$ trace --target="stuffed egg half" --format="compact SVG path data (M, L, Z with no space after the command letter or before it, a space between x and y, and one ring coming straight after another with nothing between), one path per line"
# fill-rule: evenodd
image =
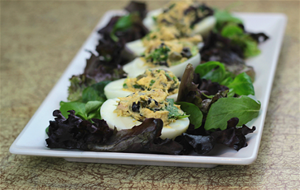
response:
M187 41L164 41L156 40L150 45L146 47L148 48L144 51L144 55L135 59L131 62L123 66L123 70L127 73L129 77L135 77L145 72L146 69L161 69L165 70L170 71L177 77L181 77L183 74L186 67L189 63L196 67L200 62L200 55L197 48L198 47Z
M167 93L168 93L168 98L174 99L176 102L178 94L178 91L180 83L177 77L171 72L163 70L157 69L151 70L147 69L144 73L134 78L121 79L111 82L105 86L104 91L105 94L108 99L123 97L125 97L135 92L147 90L160 89Z
M142 91L134 93L129 96L121 98L109 99L103 103L100 112L102 118L106 121L110 128L114 128L115 127L119 130L126 129L130 129L135 126L141 124L144 119L148 118L152 118L161 119L164 124L161 134L162 139L168 138L173 139L186 131L189 125L189 121L188 116L181 110L179 106L174 104L174 99L166 99L167 95L164 91L159 89L148 91Z
M146 17L143 21L143 24L151 31L153 31L164 26L171 28L175 26L181 32L190 35L197 35L195 34L205 35L209 33L214 27L216 23L216 19L213 15L213 10L206 6L205 5L193 4L186 1L180 2L172 2L168 4L166 8L154 10L148 13Z

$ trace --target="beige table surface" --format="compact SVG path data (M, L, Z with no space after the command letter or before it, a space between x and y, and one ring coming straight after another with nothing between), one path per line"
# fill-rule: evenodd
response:
M231 10L243 12L279 12L287 15L288 21L274 82L260 148L257 160L253 164L244 166L218 166L211 169L150 166L74 163L68 162L61 158L54 158L14 155L9 152L9 147L25 126L68 65L103 14L109 9L121 9L128 1L31 1L1 1L1 26L0 107L0 189L120 189L224 189L228 188L239 189L300 189L300 163L299 94L300 90L299 79L299 17L300 8L299 1L244 1L236 4L232 1L207 1L208 5L222 8L234 5ZM149 1L149 9L160 8L165 3L160 1Z

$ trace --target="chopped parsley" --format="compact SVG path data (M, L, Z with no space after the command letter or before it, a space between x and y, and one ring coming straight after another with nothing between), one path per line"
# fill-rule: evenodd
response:
M153 85L155 82L156 81L152 79L150 82L149 86L153 86Z
M125 82L123 85L124 90L125 89L129 88L128 87L128 86Z
M170 48L163 43L162 43L159 48L156 49L148 55L146 59L148 60L146 61L151 61L153 63L158 65L162 65L166 64L168 57L168 53L170 52Z
M180 119L185 118L190 116L188 115L187 115L180 109L174 105L174 100L172 99L166 99L167 103L166 107L165 108L168 112L169 110L168 118L171 119Z

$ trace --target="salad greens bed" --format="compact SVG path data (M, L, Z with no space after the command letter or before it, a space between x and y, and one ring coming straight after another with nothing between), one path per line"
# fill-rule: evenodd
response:
M254 98L255 92L252 83L256 77L253 69L245 64L245 58L259 54L258 44L268 39L264 33L251 33L246 31L241 20L233 16L226 10L211 9L206 6L217 19L217 23L214 29L204 39L204 46L200 51L203 61L195 68L188 65L181 79L178 96L177 104L189 115L190 123L188 130L174 139L160 139L163 124L161 120L151 118L147 119L140 125L127 130L110 129L105 121L101 119L100 110L101 106L106 99L103 88L111 81L126 77L126 74L121 67L135 57L125 47L125 43L142 38L149 32L142 22L147 12L146 4L138 2L131 2L125 9L129 12L126 16L113 16L109 23L97 32L102 35L96 48L98 55L91 53L91 57L87 60L85 69L81 75L73 76L70 79L68 102L60 102L60 109L53 112L55 120L51 121L46 131L49 137L46 141L49 148L60 148L96 151L110 151L179 154L187 154L196 153L200 155L207 154L218 144L222 144L237 150L247 146L245 135L253 132L255 127L249 128L244 124L258 116L261 104Z

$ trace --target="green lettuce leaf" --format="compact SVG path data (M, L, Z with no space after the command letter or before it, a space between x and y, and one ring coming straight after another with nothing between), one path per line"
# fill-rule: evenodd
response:
M85 109L85 103L79 102L65 102L61 101L60 104L60 110L62 115L66 118L68 117L69 113L68 111L70 110L74 110L76 112L76 116L77 116L85 120L87 120L87 115Z
M258 48L258 42L253 39L249 34L245 33L244 32L242 28L241 28L236 24L229 23L224 26L221 32L221 35L228 38L232 40L233 43L238 45L242 47L244 54L244 55L247 59L247 57L255 56L259 54L260 54L260 50Z
M181 106L180 108L188 115L189 115L189 119L191 124L193 124L195 129L199 128L200 127L202 123L203 115L199 108L194 104L186 102L177 102L175 103Z
M240 73L242 74L237 75L232 82L230 82L228 86L231 90L232 89L231 93L234 93L240 95L255 95L255 93L251 78L245 73Z
M97 83L85 88L82 93L82 102L94 101L95 100L104 102L106 99L106 97L104 93L104 87L111 81L102 81L98 83Z
M182 112L180 109L175 106L174 105L174 100L172 99L167 99L165 100L169 103L166 107L166 110L169 111L168 117L171 118L178 119L180 119L185 118L190 116L183 113Z
M64 117L68 117L69 113L68 111L73 110L75 111L75 115L79 117L84 120L89 120L90 122L92 118L99 119L101 119L100 113L100 109L104 101L88 101L87 103L79 102L65 102L61 101L60 104L60 109L61 113Z
M228 10L223 10L215 9L214 11L214 15L216 19L216 24L215 29L218 30L225 24L223 23L234 23L239 24L244 22L242 20L238 18L233 16Z
M214 61L210 61L199 65L196 67L195 72L196 73L200 75L200 77L226 86L230 89L230 91L229 95L235 95L233 94L242 95L253 95L255 94L254 89L251 78L245 73L241 73L236 76L234 76L231 72L227 71L227 70L224 64L219 62Z
M208 79L206 80L210 80L213 82L217 82L221 84L223 83L221 82L231 74L225 70L225 65L219 62L215 61L210 61L203 64L198 65L195 70L195 73L199 74L201 78Z
M243 124L245 124L258 116L260 111L261 103L258 101L256 101L251 98L247 96L242 96L237 98L233 97L221 98L219 100L212 104L207 115L206 119L205 126L204 125L205 130L219 129L223 130L226 129L227 125L227 121L234 117L235 117L239 118L239 122L238 125L240 126Z

